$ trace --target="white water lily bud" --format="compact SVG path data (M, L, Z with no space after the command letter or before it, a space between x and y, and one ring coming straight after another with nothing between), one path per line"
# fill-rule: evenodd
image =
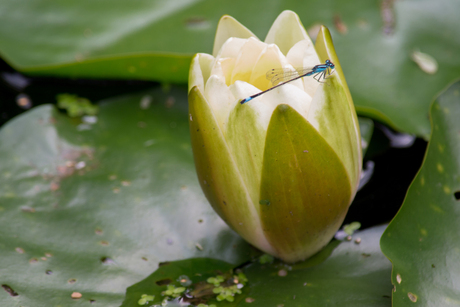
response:
M290 11L284 11L273 24L264 42L230 16L223 16L219 23L215 40L213 55L197 54L192 61L189 79L189 104L191 137L196 168L201 187L212 206L228 225L253 245L265 252L290 262L306 259L317 252L327 244L341 225L357 190L362 166L359 125L352 100L328 30L322 26L314 46L297 15ZM294 67L311 67L323 63L328 59L335 64L335 72L321 83L309 76L287 83L244 104L238 103L243 99L273 86L265 75L269 70L282 68L294 71Z

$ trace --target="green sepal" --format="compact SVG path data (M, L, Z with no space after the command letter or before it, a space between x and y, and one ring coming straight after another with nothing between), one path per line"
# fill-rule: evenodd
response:
M321 61L323 62L328 59L334 63L335 67L334 72L327 80L325 86L318 87L319 95L323 96L323 104L318 107L318 113L312 110L312 115L318 122L318 131L329 144L336 152L341 159L350 177L355 193L359 182L362 165L362 160L361 139L358 120L351 95L347 84L328 29L322 25L316 40L315 48ZM314 100L318 98L316 94ZM354 197L354 192L350 197Z
M263 235L258 214L247 189L226 141L208 102L196 86L189 91L189 122L195 165L201 187L210 204L223 220L246 240L257 247L269 253L274 253Z
M305 259L317 252L327 244L341 224L348 210L353 189L343 163L331 147L308 121L288 105L279 105L272 115L268 129L264 154L260 195L260 209L263 229L268 240L275 249L278 257L287 262L293 262Z
M253 204L258 204L259 191L264 147L266 132L259 117L260 109L252 105L237 105L230 113L225 136L228 144L239 170ZM255 205L255 209L258 210L258 205Z

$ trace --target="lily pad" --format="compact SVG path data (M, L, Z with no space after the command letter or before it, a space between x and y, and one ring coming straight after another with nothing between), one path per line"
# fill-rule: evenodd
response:
M219 306L249 306L257 307L276 306L338 306L369 307L390 306L391 285L389 279L391 272L391 264L380 251L378 241L386 226L379 226L362 231L356 232L353 236L353 241L332 241L325 249L306 261L291 265L287 265L277 261L270 263L263 263L255 262L241 268L248 280L241 294L236 294L234 302L223 302L208 301ZM170 279L173 284L179 286L177 280L180 275L194 276L195 279L206 280L206 275L218 269L222 272L228 271L229 267L227 263L220 263L212 259L189 259L172 263L161 267L146 279L128 288L126 300L122 306L127 307L135 306L142 294L155 295L157 303L162 301L161 291L166 290L166 286L158 286L158 282L165 278ZM208 260L209 266L204 265Z
M225 225L208 204L199 186L195 171L189 137L186 90L173 88L171 92L166 93L159 89L99 102L99 111L96 124L84 122L79 118L70 118L50 104L36 107L5 124L0 131L0 235L1 274L0 283L5 291L0 291L0 306L87 306L91 301L100 306L119 306L124 298L126 288L157 268L160 262L193 257L213 257L236 265L248 260L253 249Z
M393 264L392 281L394 286L393 299L393 306L457 306L460 301L460 228L459 224L460 214L459 206L460 194L460 182L459 178L460 170L460 123L458 119L460 115L460 81L450 87L436 99L431 108L432 134L423 165L408 191L407 196L402 207L383 235L381 241L381 249Z

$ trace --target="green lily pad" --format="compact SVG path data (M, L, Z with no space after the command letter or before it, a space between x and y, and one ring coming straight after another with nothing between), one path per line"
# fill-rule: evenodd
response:
M87 0L62 2L57 6L53 0L4 0L0 6L0 53L4 59L20 71L33 74L80 77L119 78L135 78L179 82L186 82L188 78L188 66L192 55L197 52L211 53L217 21L224 14L232 15L262 39L278 14L285 9L291 9L298 13L305 26L314 35L315 25L324 24L331 30L337 52L358 111L363 115L370 116L391 125L396 129L428 138L430 131L428 117L429 105L434 96L458 76L460 69L460 29L458 22L459 2L454 0L424 1L377 1L355 0L351 3L336 0L327 4L320 0L287 2L279 0L267 6L265 1L208 1L154 1L142 0L131 2L116 0L108 2L96 2ZM422 62L432 58L437 64L437 72L430 71ZM261 6L265 14L260 15Z
M0 306L88 306L91 301L97 306L120 306L128 286L144 278L162 262L192 257L210 257L226 261L235 265L248 260L253 249L225 225L208 204L199 186L195 171L189 136L186 91L174 89L166 94L161 89L100 101L97 123L91 124L57 111L51 104L34 108L4 125L0 131L0 235L1 274ZM73 292L81 293L82 298L70 298Z
M430 103L437 93L459 76L460 59L455 55L459 52L460 34L456 13L460 8L458 1L443 0L438 2L424 1L407 1L403 2L381 1L363 1L355 6L360 8L354 13L338 10L335 16L335 25L331 30L339 57L349 85L358 112L377 119L391 125L398 130L418 135L428 139L430 132L428 117ZM410 58L417 49L431 56L436 60L439 67L437 73L429 74ZM347 30L340 30L343 25Z
M51 65L41 65L22 68L18 67L21 71L30 75L67 77L74 78L106 78L153 80L167 82L184 83L187 79L191 59L191 55L160 54L152 52L148 53L140 53L116 56L106 56L75 61L67 63Z
M460 127L460 82L457 82L439 96L433 104L431 109L432 133L423 165L408 191L404 204L383 235L380 243L383 252L393 262L392 281L395 287L393 294L393 306L457 306L460 301L460 234L459 219L460 182L459 178L460 168L460 139L459 135Z
M252 263L242 269L248 280L247 284L242 288L242 294L236 294L234 302L218 302L211 300L207 303L219 306L249 306L257 307L276 306L338 306L369 307L390 306L391 285L389 280L391 273L391 264L380 251L378 241L386 226L379 226L362 231L356 232L353 236L353 241L332 241L325 249L306 261L291 265L287 265L277 261L268 264L257 262ZM229 264L222 262L220 263L212 259L189 259L172 263L161 267L146 279L128 288L126 300L122 306L126 307L139 306L135 304L143 294L155 295L155 304L162 301L161 291L166 290L166 286L158 286L158 282L165 279L170 279L174 285L179 286L177 280L181 275L194 276L195 281L204 280L218 269L222 272L229 270Z

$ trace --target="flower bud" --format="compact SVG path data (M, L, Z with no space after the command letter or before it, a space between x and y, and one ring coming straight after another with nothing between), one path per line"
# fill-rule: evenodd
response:
M191 138L196 168L200 184L209 202L226 223L254 246L287 262L293 262L305 259L316 253L328 243L343 221L358 186L362 164L359 127L352 99L327 28L321 27L314 46L295 12L283 11L273 24L264 42L230 16L223 16L219 23L215 40L213 55L197 54L192 61L189 79L189 105ZM329 60L336 66L333 73L320 82L309 76L284 84L243 104L242 99L272 87L265 74L274 68L295 72L294 67L312 67Z

